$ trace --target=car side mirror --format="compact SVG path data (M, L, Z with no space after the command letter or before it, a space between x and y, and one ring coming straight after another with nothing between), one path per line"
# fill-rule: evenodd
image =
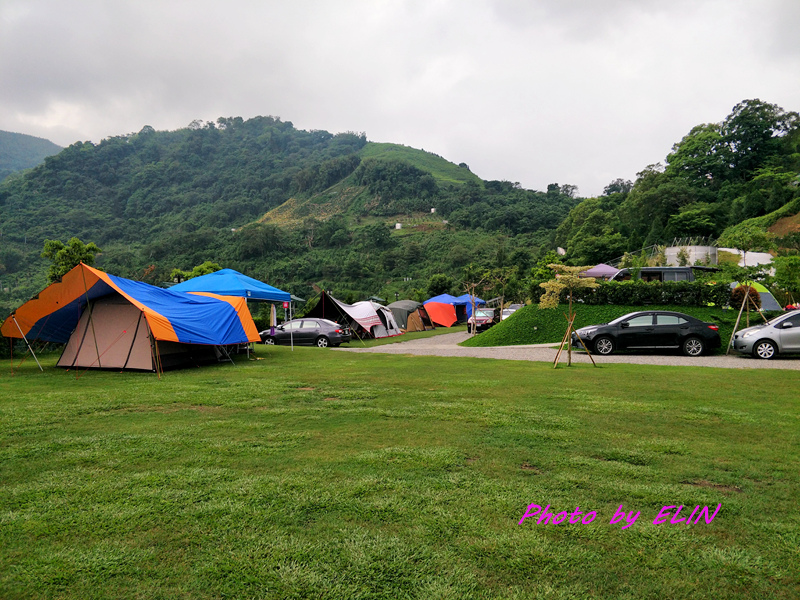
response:
M620 326L622 328L626 328L630 327L630 323L626 322L622 322Z
M782 328L786 329L794 327L792 322L785 322L784 324L783 322Z

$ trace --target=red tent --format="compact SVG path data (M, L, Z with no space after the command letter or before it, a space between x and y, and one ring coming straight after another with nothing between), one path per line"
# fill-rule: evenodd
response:
M436 302L427 302L424 306L432 322L439 326L450 327L457 322L457 318L455 308L453 305Z

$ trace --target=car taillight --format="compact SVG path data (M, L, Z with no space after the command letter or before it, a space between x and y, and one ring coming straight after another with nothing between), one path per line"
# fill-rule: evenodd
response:
M717 325L708 325L708 328L713 330L718 332L719 328Z

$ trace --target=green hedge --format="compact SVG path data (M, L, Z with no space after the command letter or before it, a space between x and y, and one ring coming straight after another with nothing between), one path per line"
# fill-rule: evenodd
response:
M605 304L643 305L655 304L686 307L693 307L715 305L722 306L727 305L730 299L731 291L727 283L706 283L697 281L665 282L646 282L639 280L601 282L598 288L579 290L573 297L586 304L599 305ZM567 301L565 296L562 300Z
M471 338L461 344L462 346L477 347L516 345L560 342L566 329L566 319L567 305L562 305L555 309L539 309L537 305L528 305L515 312L512 316L479 335ZM644 310L670 310L688 314L704 321L715 323L719 326L723 349L728 342L732 334L738 311L716 307L687 307L671 305L653 305L645 306L595 305L579 304L576 308L575 327L606 323L627 313ZM750 313L750 324L764 322L759 315ZM767 319L780 313L764 313ZM744 327L744 318L740 327Z

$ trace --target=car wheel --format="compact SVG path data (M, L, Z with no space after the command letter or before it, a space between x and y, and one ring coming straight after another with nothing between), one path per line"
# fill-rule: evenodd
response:
M777 355L777 349L774 343L768 340L759 340L753 347L753 356L762 359L771 359Z
M597 354L606 356L612 354L614 350L614 344L613 340L609 337L605 336L601 336L595 340L594 345L594 352Z
M705 349L704 343L700 338L694 337L690 337L684 341L682 346L683 352L686 356L696 357L702 355Z
M275 345L275 339L272 337L266 337L263 342L266 345Z
M321 348L324 348L329 346L329 342L328 338L324 336L321 336L316 339L315 344L317 346Z

